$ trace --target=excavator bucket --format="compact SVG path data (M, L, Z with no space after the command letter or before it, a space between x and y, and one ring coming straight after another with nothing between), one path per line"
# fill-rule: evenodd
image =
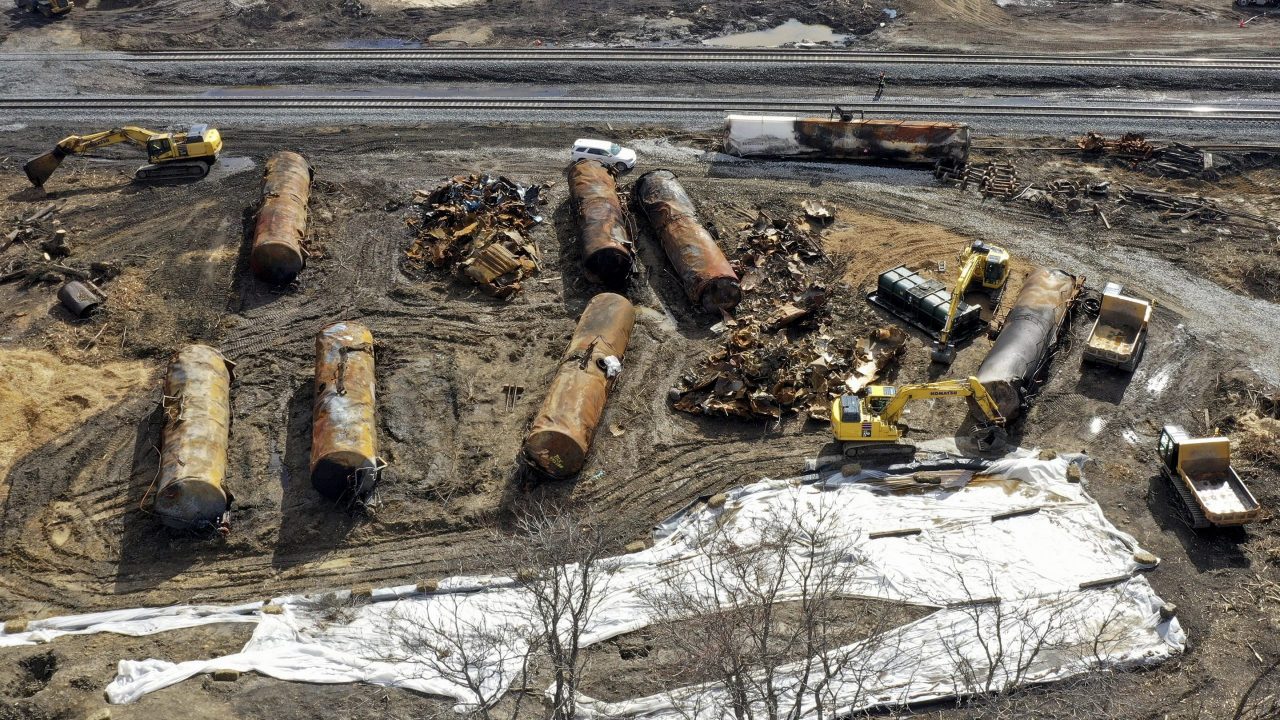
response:
M955 345L939 341L935 341L931 344L930 353L930 358L932 362L948 366L952 364L956 358L957 350Z
M41 187L57 169L60 165L64 155L54 150L35 157L27 161L23 167L28 178L34 186Z

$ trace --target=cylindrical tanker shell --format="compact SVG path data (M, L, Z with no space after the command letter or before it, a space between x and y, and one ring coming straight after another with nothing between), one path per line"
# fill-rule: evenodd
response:
M372 491L383 465L376 452L374 347L372 333L365 326L352 322L337 322L327 326L318 333L316 340L315 388L313 408L313 431L310 470L312 486L324 496L336 499L359 498Z
M204 345L188 345L171 356L164 384L165 425L163 430L160 468L153 509L164 524L171 527L198 530L220 525L231 504L231 496L224 486L230 421L229 390L233 364L215 349Z
M583 267L592 279L612 287L622 287L632 271L635 255L612 172L599 162L585 159L575 162L569 169L570 192L583 254Z
M275 154L267 161L264 177L262 201L257 215L250 261L251 270L261 280L275 284L286 284L293 281L305 266L305 253L303 247L308 215L308 205L313 169L299 153L283 151Z
M726 118L725 152L742 157L777 157L883 161L932 165L940 161L955 166L967 161L970 149L970 131L967 125L945 122L868 119L845 120L821 118L801 118L782 116L730 115Z
M556 478L570 478L582 469L607 400L609 390L621 366L634 322L634 307L625 297L611 293L595 295L584 311L540 409L524 441L524 452L529 461L546 474Z
M1016 301L1010 310L999 336L979 368L976 376L994 400L1007 420L1013 420L1020 414L1029 395L1034 388L1037 375L1047 362L1057 340L1070 306L1078 291L1076 278L1062 270L1040 268L1027 277Z
M730 311L742 300L739 280L720 248L699 220L693 203L673 174L665 169L645 173L636 183L636 191L647 218L662 242L665 253L674 266L688 296L693 302L709 312Z

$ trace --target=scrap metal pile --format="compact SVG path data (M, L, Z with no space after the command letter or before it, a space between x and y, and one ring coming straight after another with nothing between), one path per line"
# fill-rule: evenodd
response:
M1109 139L1097 132L1089 132L1077 141L1077 146L1086 153L1099 154L1107 154L1115 156L1139 160L1144 160L1150 158L1155 149L1141 134L1133 133L1127 133L1118 139Z
M1122 200L1126 203L1160 211L1160 220L1182 220L1189 219L1201 222L1228 222L1233 214L1265 225L1269 223L1266 218L1234 210L1228 211L1210 199L1194 195L1179 195L1147 188L1126 188L1121 195Z
M831 399L844 390L846 379L865 371L868 360L881 364L887 359L881 348L876 362L876 351L825 331L820 322L827 316L828 291L816 280L815 264L827 261L818 240L807 223L776 219L761 211L755 221L744 225L739 231L734 256L743 296L735 318L725 320L714 328L724 333L724 345L682 377L670 396L675 409L693 414L745 418L779 418L786 414L805 412L809 418L827 420Z
M1213 154L1192 146L1176 142L1163 146L1152 145L1141 134L1129 133L1114 141L1096 132L1091 132L1077 140L1077 147L1087 154L1108 156L1130 161L1134 168L1171 178L1201 177L1211 180L1217 179L1217 173L1222 165L1221 159L1217 158Z
M416 191L413 204L419 214L406 222L418 233L406 253L408 263L450 269L478 285L484 292L501 299L511 298L522 289L520 282L540 269L541 255L529 233L533 227L543 221L537 207L545 202L542 193L550 184L525 186L504 177L472 175L455 177L432 191Z
M1058 178L1043 182L1020 183L1016 167L1009 163L997 161L986 163L976 163L965 166L956 171L937 172L938 179L946 183L957 183L962 192L973 186L986 198L1025 202L1046 213L1061 214L1080 212L1091 212L1097 214L1107 222L1096 201L1107 197L1110 191L1110 181L1093 181L1087 178L1079 179Z

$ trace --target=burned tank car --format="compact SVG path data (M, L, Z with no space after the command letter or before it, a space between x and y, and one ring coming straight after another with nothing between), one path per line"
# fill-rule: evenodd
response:
M1047 365L1069 315L1071 307L1079 292L1083 280L1062 270L1041 268L1031 273L1025 280L1016 302L1011 308L999 336L978 369L976 376L996 403L1004 417L1011 421L1020 416L1037 387L1037 378ZM975 413L975 420L983 419Z
M726 121L725 152L742 157L790 157L839 160L866 160L898 163L957 166L967 162L971 143L969 126L959 123L866 119L852 120L771 116L730 115Z

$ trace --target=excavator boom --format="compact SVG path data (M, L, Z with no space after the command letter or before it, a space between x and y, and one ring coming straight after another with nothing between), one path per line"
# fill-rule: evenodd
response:
M970 377L962 380L946 380L930 383L903 386L899 388L893 398L880 414L881 421L890 425L897 425L907 404L915 399L949 397L972 397L982 410L990 423L998 425L1004 425L1004 419L992 399L976 377Z

